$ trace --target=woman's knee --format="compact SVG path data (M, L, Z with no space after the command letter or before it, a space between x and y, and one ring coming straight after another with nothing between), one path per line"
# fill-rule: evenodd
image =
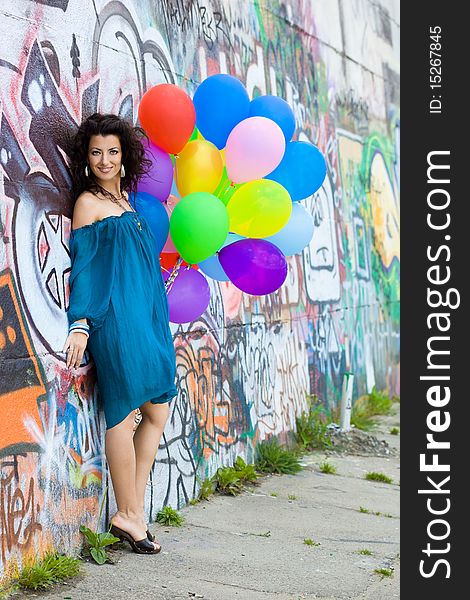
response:
M149 401L141 405L140 409L142 416L142 420L145 420L149 422L154 426L162 430L162 432L164 428L169 416L169 403L154 404Z

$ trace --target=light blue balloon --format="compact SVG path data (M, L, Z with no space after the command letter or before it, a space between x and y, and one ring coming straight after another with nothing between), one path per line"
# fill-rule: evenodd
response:
M170 191L170 195L173 195L177 197L177 198L181 198L177 188L175 179L173 179L172 186Z
M218 254L216 253L207 259L198 263L198 265L201 271L213 279L220 281L230 281L219 261ZM221 248L225 247L239 240L244 239L244 237L234 233L229 233L224 243Z
M168 237L169 229L169 220L168 215L161 201L154 196L146 192L139 192L136 194L130 194L130 201L138 213L142 215L149 226L155 239L157 255L160 255Z
M250 102L248 94L243 84L235 77L225 74L217 74L208 77L199 84L193 97L193 102L196 112L196 126L205 139L215 144L219 150L225 147L229 134L238 123L249 116Z
M291 215L288 222L282 229L275 234L265 239L273 243L282 251L285 256L290 256L300 253L309 243L313 236L314 228L314 224L312 216L300 203L294 201Z
M266 179L270 179L276 181L285 187L288 191L293 201L297 201L307 198L320 188L326 176L326 164L324 156L316 146L308 142L292 141L286 145L285 153L282 160L276 169L266 176Z
M285 100L279 97L270 95L262 95L252 100L250 104L250 117L255 116L262 116L270 119L277 123L283 132L287 144L291 140L295 130L295 117L291 108Z

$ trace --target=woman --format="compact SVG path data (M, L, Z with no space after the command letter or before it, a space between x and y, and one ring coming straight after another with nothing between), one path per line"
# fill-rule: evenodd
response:
M129 542L134 552L148 554L160 552L161 547L149 532L144 517L144 498L147 481L169 413L169 402L177 393L175 386L176 360L169 324L168 305L154 236L145 220L130 203L128 193L136 191L138 179L148 170L149 163L140 140L146 133L116 115L96 113L84 121L75 135L70 153L70 166L76 200L74 207L70 243L72 266L70 277L69 334L63 348L67 355L67 368L76 368L80 365L86 346L91 351L96 367L100 406L104 409L106 424L105 448L118 510L111 518L111 533ZM134 418L137 407L143 416L134 434Z

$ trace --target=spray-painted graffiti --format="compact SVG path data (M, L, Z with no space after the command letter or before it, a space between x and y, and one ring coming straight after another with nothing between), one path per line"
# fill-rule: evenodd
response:
M250 96L273 93L286 99L294 111L297 127L293 138L317 144L327 159L327 176L321 189L302 202L314 219L314 237L302 254L288 258L288 280L278 292L264 297L246 296L229 283L210 281L211 301L206 313L194 323L172 327L177 355L178 390L152 471L145 503L149 520L163 504L182 507L198 492L199 481L240 455L251 462L257 443L271 435L285 436L296 427L296 418L306 406L306 395L315 393L329 411L337 408L345 369L355 372L355 398L376 385L399 394L399 111L396 0L377 5L366 1L321 3L321 11L307 0L190 0L81 2L77 0L33 0L21 3L8 0L1 7L0 35L5 42L0 53L0 486L0 573L32 553L52 546L67 552L79 546L78 524L95 521L109 479L104 452L104 417L100 410L93 362L84 365L74 377L66 370L61 353L67 326L70 221L73 207L67 163L68 143L80 120L96 111L113 112L136 123L139 100L148 87L163 82L178 83L191 95L200 81L215 73L231 73L244 82ZM103 524L114 507L112 488L106 499ZM331 26L341 13L342 30Z

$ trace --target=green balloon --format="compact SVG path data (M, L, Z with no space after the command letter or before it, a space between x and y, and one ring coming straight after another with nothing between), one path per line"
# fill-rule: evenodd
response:
M192 133L190 138L189 138L188 142L191 141L198 139L198 130L196 126L195 126Z
M194 192L181 199L175 207L170 218L170 232L171 238L176 248L183 259L190 264L196 264L208 258L220 249L224 243L229 231L229 218L227 210L223 202L212 194L205 192Z

